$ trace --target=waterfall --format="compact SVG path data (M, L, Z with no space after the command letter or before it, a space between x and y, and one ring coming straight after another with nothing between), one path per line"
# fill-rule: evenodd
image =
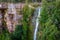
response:
M38 9L37 7L34 13L33 20L32 21L35 27L34 34L34 40L36 40L36 37L39 24L39 21L41 9L39 6Z

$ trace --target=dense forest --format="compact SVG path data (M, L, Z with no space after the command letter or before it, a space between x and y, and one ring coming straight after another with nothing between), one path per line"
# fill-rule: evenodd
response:
M0 1L2 3L2 2L6 2L7 3L8 2L8 3L27 3L26 5L25 4L21 11L19 11L19 15L21 13L23 15L22 20L19 19L19 21L18 22L22 24L17 24L15 25L15 30L11 32L10 33L6 26L7 23L4 21L4 17L3 17L3 20L2 20L2 26L0 26L0 40L60 40L60 0L42 0L42 1L41 0L37 0L37 1L36 0L5 0L3 1L3 0L0 0ZM28 3L30 2L31 3L31 2L38 2L38 3L41 3L41 5L37 5L35 4L35 5L29 5ZM2 14L4 9L1 9L2 10ZM15 11L14 9L13 11ZM38 1L41 1L41 2ZM9 15L12 16L12 15ZM3 16L4 16L4 15ZM12 17L11 17L12 18ZM10 20L9 20L10 21ZM13 21L12 21L13 22ZM13 23L12 24L13 24ZM35 34L35 35L34 35Z

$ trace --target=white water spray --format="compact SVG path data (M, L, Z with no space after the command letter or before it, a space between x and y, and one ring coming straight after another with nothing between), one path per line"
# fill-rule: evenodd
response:
M38 37L36 37L39 24L39 21L41 9L39 6L39 9L38 7L34 13L34 15L33 19L35 27L34 34L34 40L38 40L36 38Z

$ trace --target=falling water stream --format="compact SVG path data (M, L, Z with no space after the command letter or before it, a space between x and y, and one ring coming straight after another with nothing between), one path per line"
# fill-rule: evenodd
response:
M41 11L41 7L40 7L36 8L36 9L34 13L33 19L33 23L35 27L34 34L34 40L37 40L36 37L39 24L40 13Z

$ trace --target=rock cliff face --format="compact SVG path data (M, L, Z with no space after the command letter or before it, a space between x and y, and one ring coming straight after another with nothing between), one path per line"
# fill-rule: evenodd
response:
M2 3L0 4L0 11L1 11L1 13L0 14L1 16L3 15L5 17L3 18L6 23L6 26L8 28L9 32L13 32L15 30L15 25L19 24L19 22L18 21L21 20L23 16L22 13L20 13L21 9L23 8L24 4L18 3L18 4L8 3L7 5L6 3ZM3 21L0 20L2 25L2 24ZM3 10L4 12L2 12ZM10 5L11 5L11 8ZM11 4L12 4L12 5ZM13 6L12 6L13 5ZM2 13L3 13L3 14ZM2 15L1 14L2 14ZM4 15L3 14L4 14ZM21 24L21 23L20 23ZM1 26L1 25L0 26Z
M6 9L9 7L7 6L11 4L15 5L15 6L17 9L22 8L24 8L22 7L26 4L24 3L0 3L0 10L1 8L3 9L7 8Z

